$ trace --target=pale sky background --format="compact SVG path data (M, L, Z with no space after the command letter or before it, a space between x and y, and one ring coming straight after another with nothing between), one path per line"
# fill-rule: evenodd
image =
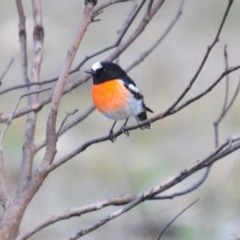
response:
M28 207L21 226L21 231L49 216L77 206L81 206L119 195L144 192L160 184L209 154L214 148L213 123L221 111L224 98L225 81L222 81L215 89L202 99L176 114L153 124L153 131L132 131L129 138L123 135L113 144L109 141L92 146L49 175L47 179ZM195 199L200 197L200 201L173 223L162 239L231 240L240 238L240 192L239 188L240 174L240 152L235 153L214 164L206 182L196 191L188 195L170 200L147 202L82 238L88 240L157 239L158 235L168 222ZM196 71L205 53L207 46L211 44L219 26L228 1L205 0L185 1L182 16L170 33L154 52L144 62L129 72L130 77L134 80L145 96L145 102L156 114L165 111L176 99L186 86ZM46 80L58 75L68 48L83 12L83 1L44 0L42 4L43 20L45 34L44 45L44 57L41 74L41 80ZM236 0L231 9L218 43L214 48L203 70L185 100L203 91L220 76L224 69L223 47L228 44L229 66L240 65L240 1ZM18 34L18 16L16 10L15 1L4 1L0 5L0 73L12 57L16 60L4 80L0 90L22 82L21 76ZM116 33L130 9L131 3L115 4L98 17L102 20L91 25L87 31L76 57L73 66L77 65L84 57L115 42L117 37ZM168 0L163 6L140 37L120 58L120 64L124 69L160 36L176 13L180 1ZM59 140L56 160L89 139L107 134L113 122L104 118L95 110L89 118L71 130ZM13 121L5 140L4 145L8 180L11 184L11 191L15 190L20 166L25 116ZM90 214L57 223L32 236L31 240L51 239L52 240L63 239L99 220L120 207L110 207ZM63 97L58 118L58 127L66 112L78 108L80 113L92 104L90 92L92 82L90 81ZM240 131L240 95L220 126L220 143L230 136L238 135ZM28 39L29 66L31 66L32 50L32 23L31 1L24 1ZM13 107L22 89L0 96L0 112L9 112ZM46 105L39 113L38 126L35 143L44 140L46 120L50 105ZM178 191L190 187L203 173L199 172L166 193ZM92 59L84 65L81 71L71 76L68 81L78 78L95 62L104 59L108 53ZM234 91L238 81L239 71L230 75L230 96ZM40 164L44 151L40 151L35 160L34 169ZM142 11L127 35L137 26ZM20 107L26 106L26 100L23 100ZM132 119L129 124L135 124Z

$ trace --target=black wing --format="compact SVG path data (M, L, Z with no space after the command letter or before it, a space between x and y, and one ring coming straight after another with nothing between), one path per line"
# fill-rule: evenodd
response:
M129 77L126 75L123 80L124 84L125 87L133 94L136 99L143 99L143 95L140 92L136 86L135 82Z

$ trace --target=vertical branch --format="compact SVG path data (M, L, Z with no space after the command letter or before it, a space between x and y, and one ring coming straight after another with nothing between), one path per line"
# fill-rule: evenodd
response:
M27 72L28 63L27 58L27 36L25 24L25 16L23 7L22 2L21 0L16 0L16 4L19 17L19 26L18 24L19 29L19 33L20 49L22 69L22 78L25 83L29 83Z
M7 186L6 176L5 172L4 161L3 149L2 144L2 138L0 141L0 203L3 207L5 210L5 207L12 199L10 192Z
M220 112L219 117L213 122L214 129L215 147L218 147L219 143L219 125L221 121L225 116L233 104L235 100L238 95L240 88L240 79L239 77L239 81L235 91L228 104L229 92L229 74L226 74L226 81L225 94L224 101L221 113ZM228 59L227 49L225 44L224 51L225 70L226 72L229 68Z
M97 2L96 0L85 0L85 8L83 17L72 43L68 51L59 76L52 99L50 111L48 118L46 136L46 150L43 162L43 166L49 165L53 160L56 153L56 144L57 140L56 129L56 121L59 107L62 95L67 78L69 74L70 69L78 48L87 28L91 22L92 18L93 9Z
M10 192L7 186L6 176L4 164L3 146L2 144L4 136L8 126L8 123L6 127L2 132L0 128L0 203L3 207L5 210L5 207L12 199ZM14 60L13 58L12 58L4 70L0 77L0 86L1 84L3 79L7 72L11 66Z
M28 113L26 122L23 149L22 163L20 175L20 179L18 189L18 194L24 190L28 183L31 179L32 165L35 151L34 150L34 139L37 117L37 112L32 111ZM43 54L43 46L44 32L42 23L42 19L41 4L40 0L32 0L33 15L34 25L33 36L34 50L34 54L32 62L30 82L39 82L40 76L40 72ZM38 93L28 96L28 105L32 106L33 105L38 103ZM40 86L38 85L29 87L29 90L33 91L37 91Z

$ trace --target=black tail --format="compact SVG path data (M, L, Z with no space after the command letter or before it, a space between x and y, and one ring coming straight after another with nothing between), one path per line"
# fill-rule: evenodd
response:
M138 123L139 122L142 121L147 120L147 113L145 112L148 111L152 113L153 113L153 111L147 107L144 108L147 110L144 112L143 112L134 117ZM149 123L145 125L140 127L142 130L149 129L151 129L151 124Z

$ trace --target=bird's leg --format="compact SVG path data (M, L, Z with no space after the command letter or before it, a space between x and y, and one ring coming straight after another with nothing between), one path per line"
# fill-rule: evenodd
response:
M116 137L113 136L114 132L113 131L115 125L117 121L115 121L111 129L110 128L109 137L110 141L113 142L116 140Z
M121 128L122 134L123 132L126 136L127 135L128 138L129 136L129 131L128 131L124 129L127 124L129 118L127 118L125 122Z

